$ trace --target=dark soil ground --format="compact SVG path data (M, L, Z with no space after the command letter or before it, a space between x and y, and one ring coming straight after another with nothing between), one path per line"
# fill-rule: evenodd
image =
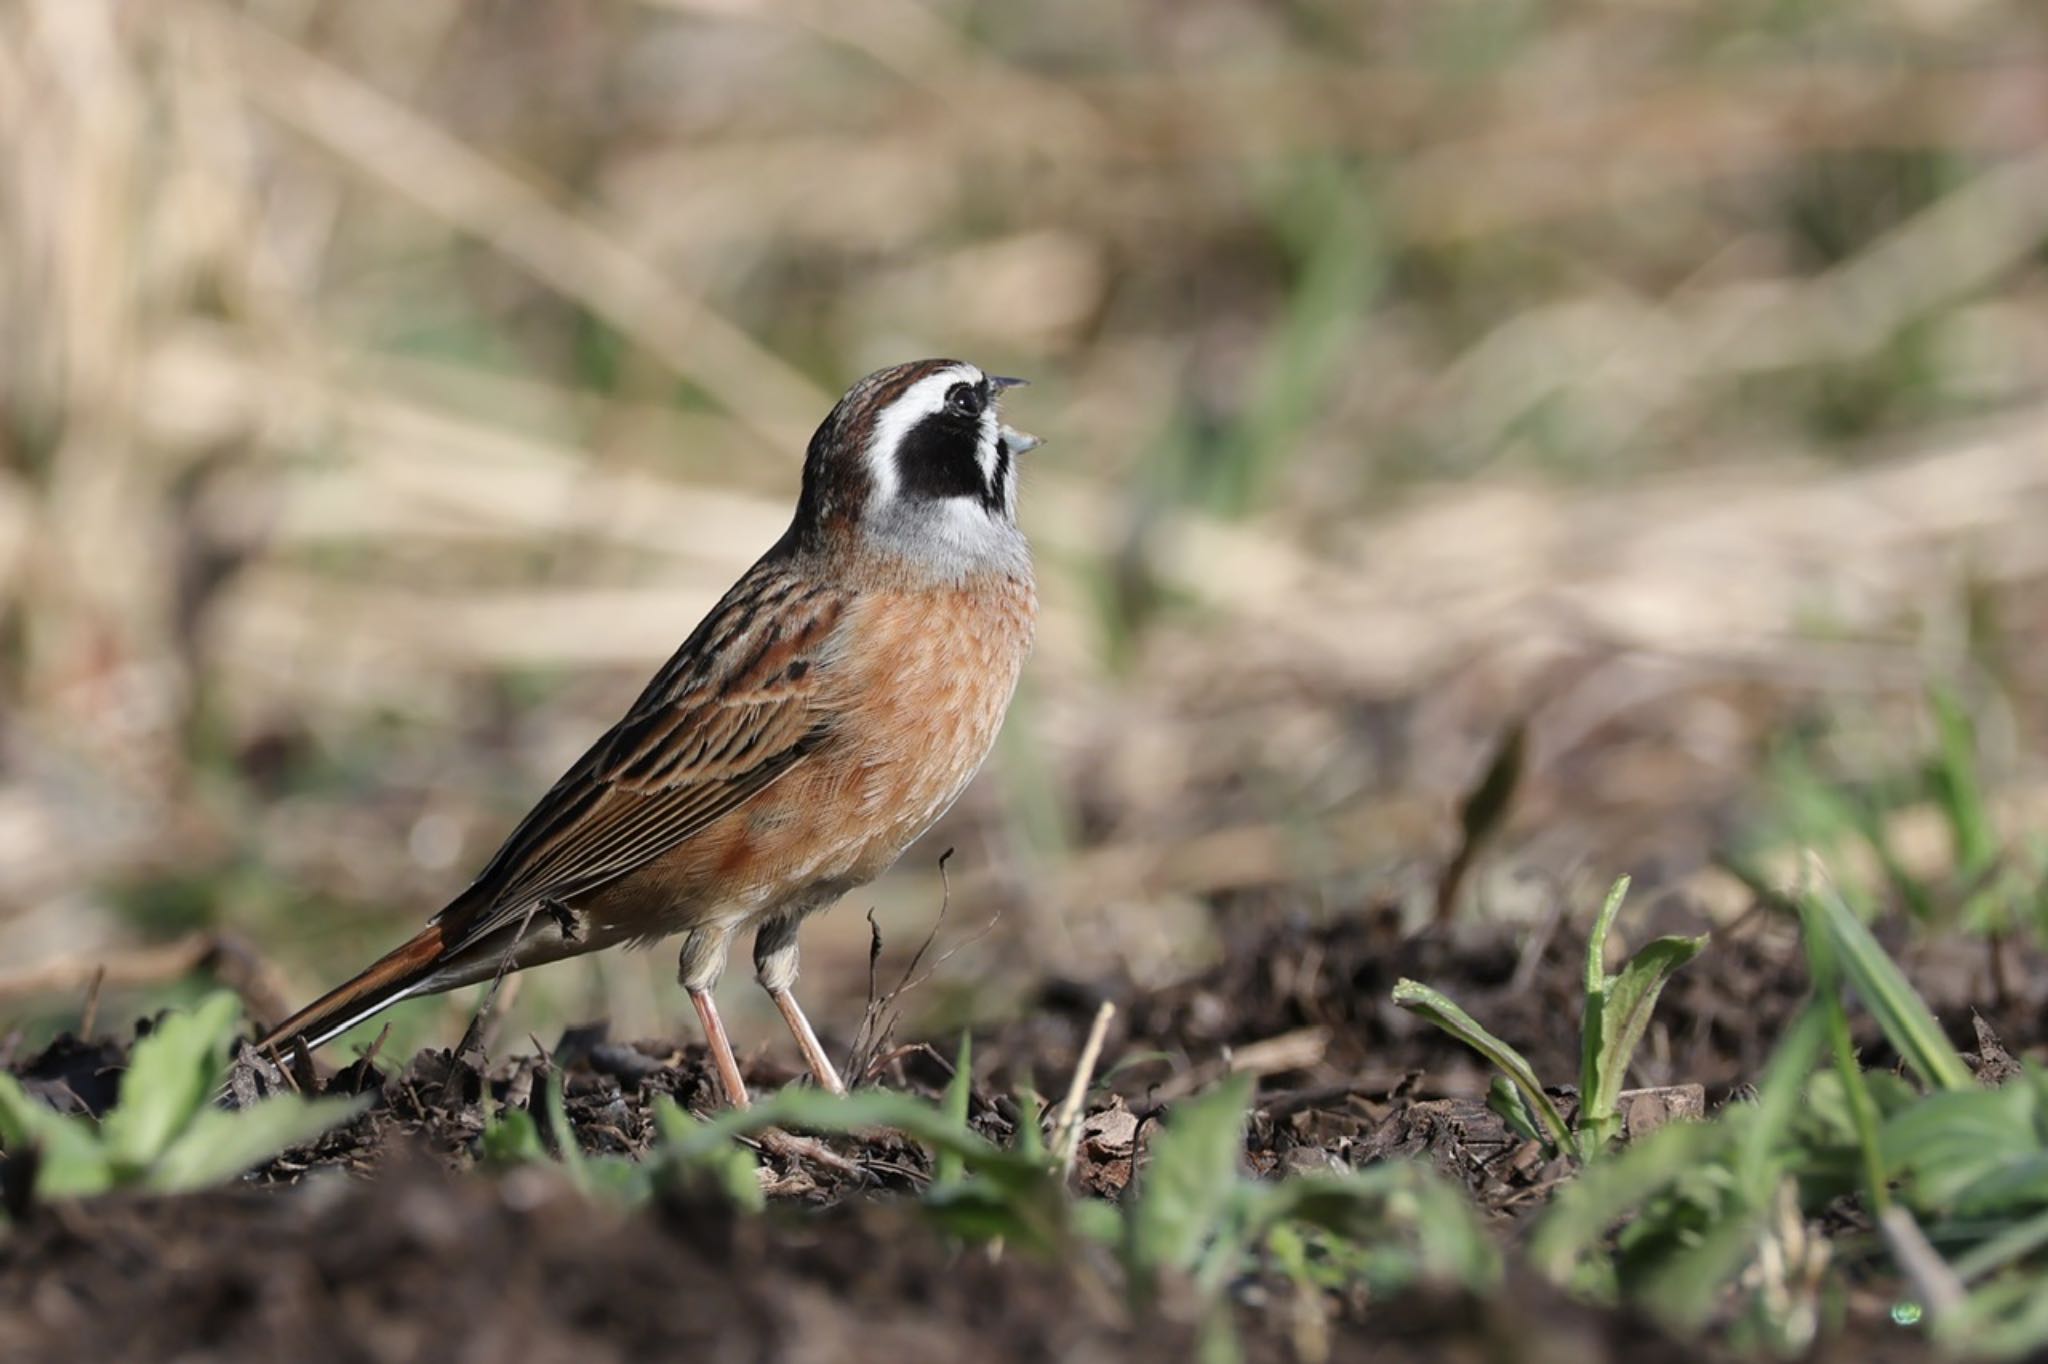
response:
M116 1199L36 1208L0 1247L0 1359L602 1360L684 1356L726 1359L1184 1359L1195 1328L1171 1304L1137 1321L1104 1286L1109 1267L958 1250L897 1197L928 1177L924 1151L888 1134L832 1141L849 1168L769 1154L775 1210L760 1220L672 1197L631 1215L582 1202L545 1166L471 1178L488 1104L528 1105L558 1075L580 1143L590 1152L645 1153L654 1138L649 1105L663 1093L700 1110L711 1105L710 1075L697 1045L614 1041L596 1027L570 1030L545 1057L423 1051L401 1067L373 1060L309 1078L322 1092L375 1094L363 1116L227 1191L176 1199ZM1152 994L1068 982L1046 987L1022 1021L978 1039L973 1123L999 1141L1014 1133L1013 1078L1062 1089L1100 999L1120 1004L1106 1056L1145 1058L1114 1069L1094 1092L1075 1178L1091 1193L1116 1199L1141 1171L1157 1111L1238 1066L1261 1074L1245 1158L1258 1173L1361 1166L1390 1156L1421 1156L1464 1184L1512 1242L1522 1214L1540 1205L1565 1169L1507 1132L1478 1100L1485 1077L1454 1044L1386 1002L1395 979L1410 975L1445 988L1556 1081L1576 1075L1577 986L1583 942L1564 924L1532 936L1487 930L1404 937L1391 915L1370 911L1326 921L1266 911L1243 915L1217 970ZM1303 1305L1284 1283L1244 1283L1236 1306L1251 1359L1589 1360L1715 1358L1626 1316L1573 1303L1516 1276L1486 1303L1427 1293ZM1788 930L1760 915L1728 932L1672 986L1634 1078L1645 1086L1700 1085L1710 1106L1751 1078L1806 989ZM0 1054L0 1062L57 1105L97 1113L111 1101L127 1039L62 1039L35 1055ZM1980 955L1896 945L1963 1047L1975 1048L1971 1003L1994 999ZM875 1083L935 1094L948 1078L947 1047L891 1047L869 1073ZM1830 1358L1919 1357L1917 1342L1881 1321L1852 1319ZM2045 1038L2039 992L2005 999L1990 1020L2016 1052ZM1695 929L1677 911L1637 933ZM749 1080L770 1087L792 1076L757 1064ZM2011 979L2048 981L2036 962L2016 962Z

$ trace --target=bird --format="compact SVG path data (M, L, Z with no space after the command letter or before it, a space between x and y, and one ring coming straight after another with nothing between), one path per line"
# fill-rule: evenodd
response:
M682 936L677 975L697 1014L724 1102L744 1109L749 1097L713 996L734 937L751 930L755 974L784 1020L816 1085L835 1094L846 1089L794 995L803 921L882 873L958 799L991 750L1033 643L1037 601L1030 547L1016 520L1020 457L1041 443L1002 422L1000 395L1023 383L954 359L923 359L878 370L854 383L815 430L806 450L797 505L787 530L725 593L625 711L541 797L469 884L407 941L271 1029L255 1045L272 1055L319 1046L394 1004L574 955Z

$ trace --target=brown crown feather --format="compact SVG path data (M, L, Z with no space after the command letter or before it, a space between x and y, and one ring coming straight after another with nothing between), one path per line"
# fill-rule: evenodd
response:
M851 532L872 493L872 477L862 456L882 413L919 380L963 362L947 358L929 358L877 370L854 384L819 425L808 444L800 497L790 533L800 549L822 549L824 540Z

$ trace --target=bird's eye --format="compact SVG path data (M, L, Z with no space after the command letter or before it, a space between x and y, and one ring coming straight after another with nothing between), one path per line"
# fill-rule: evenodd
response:
M983 407L983 399L979 388L965 382L954 384L946 393L946 409L955 414L965 416L977 416Z

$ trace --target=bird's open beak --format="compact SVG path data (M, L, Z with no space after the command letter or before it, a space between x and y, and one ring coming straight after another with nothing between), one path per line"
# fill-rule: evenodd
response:
M1006 424L1000 427L1000 437L1012 454L1019 454L1032 450L1043 443L1039 437L1018 431Z
M1042 444L1041 438L1021 432L1007 425L1000 427L1000 436L1012 454L1022 454ZM990 375L987 380L992 390L998 394L1008 389L1027 385L1029 381L1021 378Z

